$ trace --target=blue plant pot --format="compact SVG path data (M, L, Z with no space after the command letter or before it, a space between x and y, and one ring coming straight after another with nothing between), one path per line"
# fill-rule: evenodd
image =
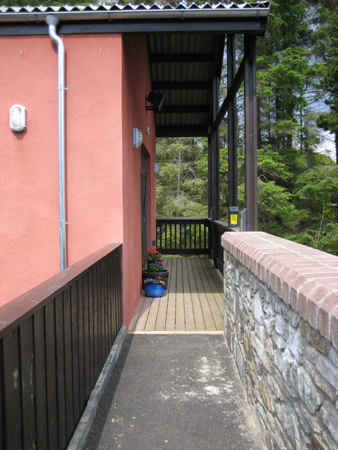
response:
M151 297L162 297L165 291L165 287L158 283L153 282L155 281L150 281L145 285L144 289L145 289L146 296Z

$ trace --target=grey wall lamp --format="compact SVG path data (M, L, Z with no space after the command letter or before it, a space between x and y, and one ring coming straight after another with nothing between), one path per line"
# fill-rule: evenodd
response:
M155 92L150 92L147 98L147 102L151 104L153 106L147 106L146 109L149 110L160 111L163 105L165 99L165 95L163 92L159 92L153 93Z

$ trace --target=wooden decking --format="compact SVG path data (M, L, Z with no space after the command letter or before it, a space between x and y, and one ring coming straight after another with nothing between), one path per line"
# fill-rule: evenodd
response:
M168 289L163 297L154 299L143 296L138 305L128 331L132 333L223 333L224 328L223 317L223 284L219 276L212 266L212 262L206 258L195 257L187 258L174 257L165 259L165 265L170 272Z

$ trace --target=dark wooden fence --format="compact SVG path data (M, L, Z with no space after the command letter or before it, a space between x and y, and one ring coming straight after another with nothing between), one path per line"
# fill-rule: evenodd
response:
M156 247L159 252L163 254L185 254L189 255L207 254L209 246L209 224L206 218L185 218L157 218L156 222L157 232L157 243Z
M34 449L41 450L65 449L70 439L122 324L121 267L121 245L110 244L9 303L0 308L0 450Z
M214 260L215 267L223 273L223 249L221 245L221 237L224 232L229 231L233 231L233 229L228 227L226 223L222 221L213 221L207 218L192 218L182 217L180 218L157 218L156 222L157 234L156 247L159 252L163 254L182 255L193 255L208 254L210 258Z

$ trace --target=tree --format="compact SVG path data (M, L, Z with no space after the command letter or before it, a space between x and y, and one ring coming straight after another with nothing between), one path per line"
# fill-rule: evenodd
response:
M326 95L326 103L330 111L320 114L317 120L317 124L325 130L329 131L335 135L336 155L336 161L338 165L338 12L336 2L328 1L319 9L319 19L321 26L314 36L316 40L315 46L316 54L321 58L323 62L320 73L321 77L320 86Z
M159 139L157 145L157 160L160 166L160 171L157 177L157 215L170 217L179 216L208 216L208 199L207 195L208 173L207 147L202 140L193 138L169 138L167 139Z

